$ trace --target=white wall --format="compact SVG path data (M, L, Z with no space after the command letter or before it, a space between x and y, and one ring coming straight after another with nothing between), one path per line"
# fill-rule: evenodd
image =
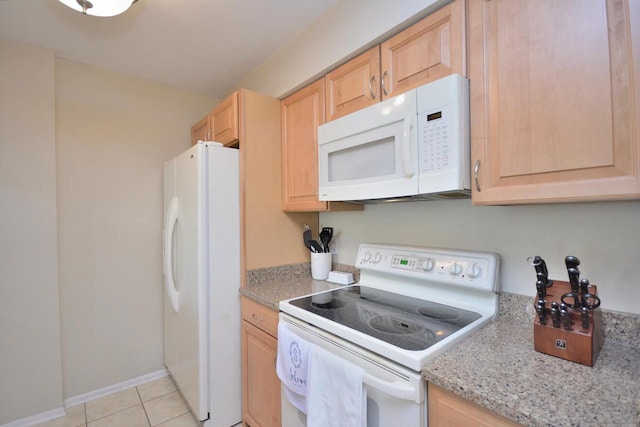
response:
M640 201L631 201L573 204L492 207L472 207L470 200L412 202L366 206L364 212L320 213L320 226L333 226L339 252L336 258L338 262L353 265L359 244L363 242L379 242L468 249L496 252L502 256L501 285L503 291L535 296L535 271L526 261L528 256L541 255L547 263L551 278L567 280L564 258L568 255L575 255L581 260L580 270L583 277L597 285L603 308L640 314L640 281L637 274L640 257Z
M58 301L58 260L56 226L56 183L54 85L54 52L0 40L0 425L10 421L62 407L62 398L59 308Z
M420 202L367 206L364 212L320 213L320 226L333 226L338 238L339 252L337 262L354 264L358 243L368 241L391 242L496 251L502 256L502 286L504 290L531 296L535 295L534 276L525 261L528 256L539 255L547 260L551 274L557 279L567 279L562 267L564 256L571 254L582 259L581 270L584 276L599 284L604 308L640 314L640 306L635 303L640 296L640 281L636 273L640 255L640 202L619 202L509 207L472 207L469 200L454 201ZM359 51L396 27L415 20L415 13L422 17L429 10L446 2L402 0L391 5L383 0L344 0L241 82L247 88L279 97L320 75L347 56Z
M207 113L219 100L59 59L56 63L56 127L57 137L60 286L64 396L68 398L146 374L163 368L161 235L162 231L162 163L190 146L190 126Z
M316 79L335 64L364 51L368 47L396 32L398 27L414 22L452 0L403 0L391 2L387 0L342 0L337 3L325 14L251 73L239 82L238 86L279 98Z

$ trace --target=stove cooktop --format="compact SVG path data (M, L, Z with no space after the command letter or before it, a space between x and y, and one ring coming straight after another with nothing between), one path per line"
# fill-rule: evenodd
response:
M362 243L359 249L355 265L360 271L360 280L358 284L279 302L281 317L303 323L328 340L339 339L418 372L430 360L493 319L497 310L499 256L493 253L461 250L369 243Z
M358 331L403 349L416 351L423 350L448 337L481 317L479 313L376 289L356 285L291 300L290 304L334 322Z

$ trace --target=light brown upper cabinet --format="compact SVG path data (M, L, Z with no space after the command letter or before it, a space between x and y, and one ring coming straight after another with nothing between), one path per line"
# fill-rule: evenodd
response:
M282 170L283 192L283 211L325 211L327 203L318 201L317 127L324 123L324 80L320 79L284 99L281 105L282 127Z
M464 0L456 0L382 43L381 48L381 83L382 99L394 96L411 89L454 73L466 76L465 17Z
M236 91L231 95L215 107L211 112L211 116L213 131L212 137L214 141L220 142L227 146L231 146L238 142L239 137L238 114L238 92Z
M327 121L333 120L376 103L380 100L380 46L375 47L333 70L325 76L326 94L326 113Z
M325 101L325 92L324 77L303 88L282 100L281 106L282 126L282 162L283 210L287 212L314 212L334 210L363 210L363 205L318 201L318 156L317 133L318 126L324 123Z
M195 124L191 128L191 145L195 145L199 140L207 140L209 139L212 127L211 126L210 114L208 114L201 119Z
M237 91L231 95L220 103L208 114L191 127L191 145L196 144L198 140L214 141L219 142L227 146L237 146L239 139L239 109L238 102L239 92Z
M469 0L469 58L471 89L471 123L472 165L475 173L473 204L510 204L623 199L640 198L640 2L633 0L563 0L536 2L521 0Z
M456 0L382 43L328 73L325 77L326 93L326 120L330 121L366 107L385 99L454 73L466 76L465 23L464 1Z

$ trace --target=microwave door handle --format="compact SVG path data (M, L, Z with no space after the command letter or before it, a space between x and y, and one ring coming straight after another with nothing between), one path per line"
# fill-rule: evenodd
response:
M402 154L403 166L406 178L412 178L415 174L414 166L413 165L411 152L412 147L411 140L411 131L413 127L413 117L406 117L403 122L402 145Z

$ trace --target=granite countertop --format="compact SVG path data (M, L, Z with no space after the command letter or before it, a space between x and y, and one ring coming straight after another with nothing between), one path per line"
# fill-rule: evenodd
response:
M605 342L593 368L534 351L533 326L533 313L528 311L532 298L502 293L501 299L508 298L510 307L521 307L516 315L501 308L497 320L472 335L427 365L423 370L423 376L427 381L496 413L527 426L605 426L625 427L640 426L640 317L613 312L603 313L605 324Z
M640 427L640 316L602 311L605 327L605 343L593 367L585 366L537 352L533 349L533 311L530 297L504 293L500 297L500 307L497 319L429 363L421 370L425 380L498 414L527 426L593 426ZM241 290L241 294L275 310L279 301L342 286L310 279L309 263L268 269L254 270L247 276L247 286ZM333 268L354 273L354 279L358 280L357 272L352 267L340 265Z
M241 288L240 294L274 310L278 310L279 301L345 286L321 280L312 280L310 273L310 263L303 263L278 267L258 269L249 271L247 275L247 283L245 288ZM352 273L355 281L359 280L359 273L354 267L340 264L334 264L332 270Z

